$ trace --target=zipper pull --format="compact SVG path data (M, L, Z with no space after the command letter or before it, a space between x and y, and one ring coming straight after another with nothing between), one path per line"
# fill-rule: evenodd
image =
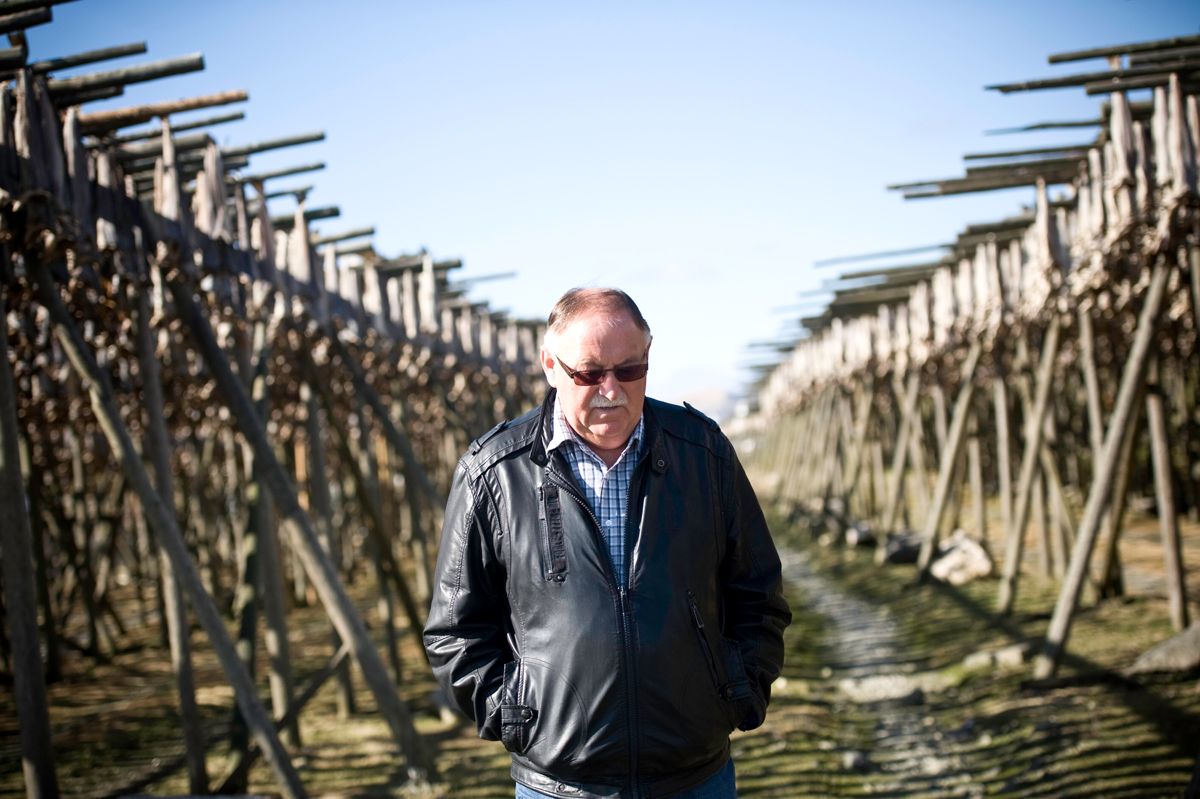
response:
M704 624L697 605L696 602L694 593L688 590L689 607L696 625L700 630L704 630Z

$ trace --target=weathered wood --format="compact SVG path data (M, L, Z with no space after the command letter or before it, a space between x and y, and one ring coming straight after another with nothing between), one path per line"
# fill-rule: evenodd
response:
M160 574L171 661L175 675L190 790L198 795L208 791L208 780L204 755L204 738L196 702L190 643L190 629L184 604L183 590L176 579L174 569L165 549L160 551ZM135 310L134 321L139 370L142 378L142 401L146 416L146 431L144 449L153 469L155 489L164 508L174 510L174 486L171 464L171 449L164 412L164 401L160 367L156 353L157 332L153 326L148 292L134 289L131 293Z
M304 218L306 222L323 219L340 217L340 208L336 206L326 206L318 208L309 209L304 212ZM273 230L289 231L295 227L295 215L281 215L271 219Z
M1200 44L1200 34L1156 40L1063 52L1048 56L1048 63L1053 64L1096 58L1101 58L1150 52L1172 48Z
M334 234L314 237L312 244L315 248L352 239L366 237L374 236L376 231L374 226L355 228Z
M317 162L259 173L244 175L226 175L226 183L230 185L251 184L259 184L272 179L323 170L326 166L324 162Z
M43 74L127 56L143 54L147 52L147 46L145 42L138 42L82 52L77 54L29 63L28 68L36 74Z
M12 644L13 693L16 700L23 773L27 799L56 799L59 795L50 733L49 710L38 633L36 588L31 579L35 561L30 523L20 465L15 387L8 357L8 326L6 320L0 340L0 512L6 522L0 526L0 548L3 552L4 609ZM0 267L0 319L8 320L5 267Z
M25 66L28 51L26 47L21 46L0 49L0 72L10 73L15 70Z
M992 379L993 395L993 416L995 424L996 453L997 459L996 463L1001 522L1001 534L1005 536L1012 523L1012 497L1011 438L1009 423L1009 412L1007 386L1004 375L997 366L997 375Z
M881 523L880 535L877 540L876 561L882 563L886 550L886 537L894 528L897 514L902 498L903 479L906 468L909 450L908 441L912 430L919 387L919 374L914 370L907 376L904 390L895 392L902 396L900 424L893 452L890 483Z
M951 424L943 447L932 505L926 517L918 563L918 567L922 575L927 574L938 544L939 529L952 487L952 482L963 444L975 388L975 371L982 353L982 340L975 339L962 367L962 383L955 403Z
M1157 505L1156 512L1158 517L1163 549L1169 613L1173 627L1178 633L1189 625L1185 576L1183 568L1180 535L1173 485L1173 478L1158 361L1152 357L1147 368L1147 387L1145 395L1147 424L1149 435Z
M1046 155L1068 153L1074 154L1085 153L1091 147L1095 146L1094 142L1075 145L1064 145L1048 147L1029 148L1014 150L967 153L962 156L964 160L978 160L1022 157L1036 155Z
M6 34L23 30L52 21L52 13L50 7L43 7L21 12L11 13L0 16L0 34Z
M1044 428L1044 419L1054 378L1053 369L1058 351L1061 323L1055 314L1049 319L1043 342L1041 357L1036 377L1034 401L1025 422L1025 436L1016 494L1016 503L1012 525L1006 532L1005 558L997 604L998 613L1009 614L1014 606L1024 543L1024 533L1028 520L1033 482L1037 475Z
M307 447L309 492L314 516L318 523L319 536L322 544L332 561L340 568L340 543L337 529L333 520L332 500L329 485L329 473L324 441L323 410L311 385L305 381L301 386L301 401L306 407L305 425L308 441ZM344 660L337 668L337 698L338 718L347 719L354 709L354 699L349 670ZM335 626L331 633L335 653L345 649L341 638Z
M1172 71L1182 66L1190 66L1184 58L1174 62L1121 69L1114 69L1017 82L984 86L988 90L995 90L1006 94L1014 92L1083 86L1092 83L1153 75Z
M317 131L277 138L234 147L222 148L222 157L246 156L276 149L280 149L304 144L319 142L325 139L325 131Z
M985 549L989 551L988 537L982 457L982 445L978 430L978 416L973 414L970 418L967 443L968 477L972 500L972 515L976 538Z
M1116 401L1105 437L1102 457L1096 469L1073 549L1067 576L1059 594L1043 646L1035 660L1034 676L1041 679L1054 675L1063 652L1096 537L1103 508L1108 498L1115 472L1119 443L1127 426L1132 421L1134 400L1143 382L1154 332L1172 268L1166 257L1160 254L1156 259L1144 297L1133 342L1123 371Z
M154 80L165 77L204 70L204 60L202 54L196 53L185 56L157 61L126 68L66 78L52 78L47 81L47 88L52 97L62 95Z
M192 296L190 288L175 279L168 282L178 314L191 334L242 432L254 447L255 456L264 463L265 479L290 538L329 615L345 641L350 643L357 663L405 757L410 775L415 779L434 774L433 763L413 725L411 714L398 695L356 609L347 594L331 562L322 549L310 519L299 505L295 491L278 461L246 393L234 375L215 340L209 323Z
M245 113L240 111L224 114L220 114L181 123L173 121L171 125L173 133L177 134L182 132L200 129L245 119ZM95 148L111 144L121 146L160 137L162 132L160 127L107 138L94 140L89 143L89 148Z
M344 670L350 656L350 648L348 644L341 644L323 667L312 675L293 701L286 714L275 721L277 731L297 724L300 713L332 676ZM243 778L262 752L258 747L253 747L243 755L239 755L230 765L217 790L217 794L228 794L233 790L239 778Z
M409 629L420 652L425 652L422 636L425 620L405 579L394 559L388 541L388 529L385 524L377 484L368 471L369 449L353 441L348 430L336 423L331 426L343 466L348 467L355 484L357 496L366 513L368 531L374 544L382 578L394 586L409 619ZM316 365L307 352L302 350L298 354L309 377L309 382L319 398L327 415L333 420L336 407L334 398L326 382L320 379ZM364 426L360 435L365 441L368 431ZM379 414L375 410L376 421L380 423ZM360 394L355 401L363 399ZM362 415L360 411L357 415L361 419Z
M95 133L147 122L157 117L163 117L182 112L246 101L249 97L245 90L234 90L219 93L172 101L167 101L138 106L80 114L80 123L85 133Z
M47 268L33 255L25 259L39 301L49 312L54 332L75 371L85 380L93 410L126 476L136 493L187 594L198 619L208 635L243 712L249 720L285 795L289 797L304 797L306 793L257 696L252 682L242 666L219 612L204 589L173 516L159 500L119 413L107 375L99 369L93 356L64 306Z

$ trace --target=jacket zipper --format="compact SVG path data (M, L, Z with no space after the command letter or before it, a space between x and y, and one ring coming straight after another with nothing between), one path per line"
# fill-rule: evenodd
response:
M629 753L632 799L640 799L642 794L637 775L638 763L637 741L640 734L637 722L634 670L635 664L631 645L632 636L627 587L617 583L615 570L610 557L601 558L606 563L609 586L613 589L618 602L625 668L626 697L630 731L629 742ZM597 540L603 553L608 551L599 520L585 498L579 494L578 489L548 470L547 475L553 483L565 491L587 514L592 521ZM629 523L629 511L632 505L633 489L642 465L640 462L630 482L630 494L626 511L626 531ZM630 569L632 553L627 545L626 550L626 575Z
M706 662L714 688L723 699L723 693L714 656L704 632L704 624L693 592L689 590L687 593L689 608L693 618L694 628L699 639L700 646Z

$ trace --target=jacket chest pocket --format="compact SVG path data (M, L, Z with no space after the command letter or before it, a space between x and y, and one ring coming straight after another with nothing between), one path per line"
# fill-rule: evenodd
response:
M558 487L550 483L543 483L539 488L539 524L541 532L541 553L544 566L543 573L546 580L560 583L565 581L568 570L563 524L560 491Z

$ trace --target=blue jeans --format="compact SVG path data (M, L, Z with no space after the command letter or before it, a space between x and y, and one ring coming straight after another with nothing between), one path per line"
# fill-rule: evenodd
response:
M718 773L701 784L671 797L671 799L737 799L735 780L735 771L732 758ZM521 784L516 783L515 799L555 799L555 797L535 790Z

